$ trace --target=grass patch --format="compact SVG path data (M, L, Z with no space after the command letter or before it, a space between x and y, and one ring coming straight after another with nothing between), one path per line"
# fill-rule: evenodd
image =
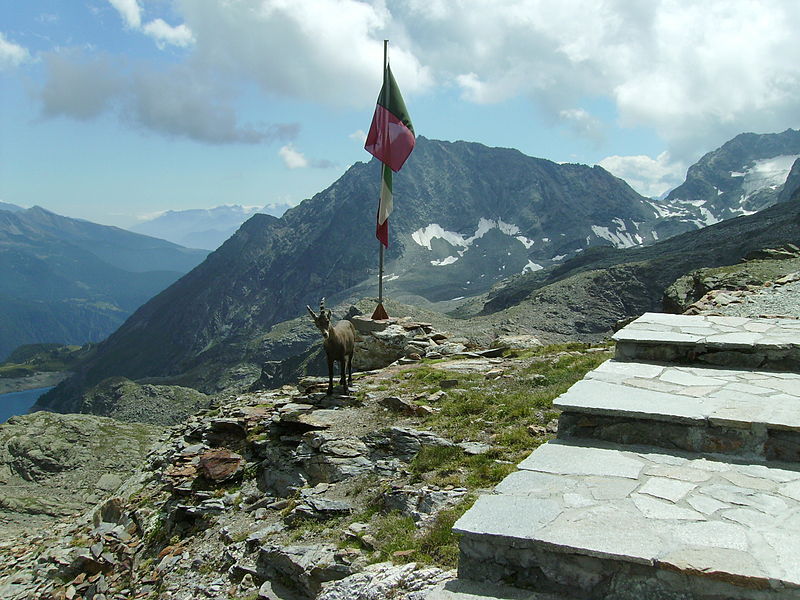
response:
M21 378L31 376L36 372L36 368L30 365L18 364L6 364L0 367L0 378Z
M466 439L477 440L488 437L493 440L499 435L503 445L510 443L513 450L525 445L518 428L532 424L540 424L544 418L551 419L552 401L584 376L586 372L598 366L610 356L608 352L595 352L588 354L563 354L548 360L535 361L510 373L511 377L488 381L482 379L474 381L461 392L450 393L439 405L440 411L426 418L425 424L452 439L459 441Z
M468 496L455 507L441 511L427 527L420 529L411 517L394 512L379 517L374 524L376 539L383 541L372 558L372 562L382 562L390 560L397 562L416 562L422 565L435 565L445 568L456 568L458 558L458 540L452 529L455 522L475 502L475 496ZM394 554L402 553L399 557Z
M477 441L491 446L491 451L477 455L468 455L459 447L424 447L409 465L413 480L441 486L452 485L471 489L492 487L501 481L532 450L553 436L548 434L533 434L528 427L532 425L544 426L559 414L552 407L553 400L584 376L586 372L596 367L610 357L610 352L583 352L589 344L570 343L533 350L503 377L487 381L482 374L456 374L423 365L397 381L398 394L421 393L426 385L428 394L443 379L458 377L458 389L448 390L446 396L435 405L439 411L422 419L424 426L453 441Z
M328 530L335 530L339 529L344 519L343 517L337 517L325 520L303 517L292 519L290 526L290 531L289 536L292 541L298 541L309 538L318 539L325 536Z

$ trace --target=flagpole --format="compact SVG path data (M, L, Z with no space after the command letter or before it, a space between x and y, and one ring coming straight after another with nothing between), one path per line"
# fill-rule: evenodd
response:
M383 288L384 266L384 244L379 240L379 271L378 294L378 304L372 316L373 320L387 319L388 315L383 305ZM385 90L388 59L388 41L386 38L384 42L383 67L383 85ZM387 168L386 164L381 163L381 186L383 183L383 169Z

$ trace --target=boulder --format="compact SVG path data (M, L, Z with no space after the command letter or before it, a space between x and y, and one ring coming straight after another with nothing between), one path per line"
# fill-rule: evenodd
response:
M386 510L391 511L395 510L412 517L418 523L424 523L435 517L437 513L446 508L454 506L467 495L466 488L458 488L445 490L430 486L420 488L408 487L399 487L391 489L383 495L384 506Z
M283 446L271 444L263 447L262 452L263 459L257 469L257 480L259 489L280 497L286 497L291 495L298 489L307 485L308 478L292 449Z
M375 468L372 461L366 456L369 452L369 448L360 440L356 438L345 438L323 432L309 432L303 436L301 444L298 446L296 456L308 478L312 484L323 482L330 483L341 481L348 478L370 472Z
M288 546L267 545L260 548L256 565L259 578L290 584L299 592L309 597L315 597L321 589L323 583L344 578L354 573L352 566L343 560L336 547L326 544L309 546L296 545Z
M539 339L532 335L502 335L497 337L491 344L493 348L502 349L508 349L521 350L532 349L543 346L542 342Z
M438 436L431 432L399 427L392 427L368 434L365 438L365 443L371 448L371 457L375 459L396 458L408 462L416 456L423 446L454 446L453 442Z
M370 565L363 570L338 581L323 584L322 591L316 600L384 600L388 598L395 600L424 600L435 586L455 577L454 571L444 571L434 567L420 568L414 563L396 565L389 562Z
M292 511L285 521L289 524L299 519L304 518L318 520L324 520L341 516L345 516L351 513L353 509L352 505L343 501L327 498L323 496L308 496L292 510Z
M222 482L231 481L241 476L244 468L244 460L242 456L223 448L219 449L209 450L200 456L198 464L198 469L201 475L206 479L217 483Z

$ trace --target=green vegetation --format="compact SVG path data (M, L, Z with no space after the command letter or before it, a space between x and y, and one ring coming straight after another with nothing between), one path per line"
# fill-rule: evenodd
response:
M459 447L425 447L410 464L410 471L414 480L441 486L462 486L471 489L491 487L504 478L527 453L552 436L543 431L545 426L558 415L552 408L552 401L592 369L610 357L610 352L602 350L586 353L588 345L576 343L546 347L518 353L518 364L492 380L479 373L456 373L425 364L399 375L389 386L396 394L407 398L418 397L420 405L428 402L428 395L438 390L442 380L457 379L457 386L447 391L446 396L433 404L436 412L422 419L422 425L455 442L473 441L491 445L491 451L476 455L467 454Z
M454 441L476 441L491 447L482 454L468 454L460 446L425 446L409 464L410 482L428 485L466 487L469 495L455 507L440 512L433 522L421 528L412 518L396 512L381 513L379 499L374 499L365 511L347 520L369 522L372 535L378 542L369 559L373 562L390 560L435 565L445 568L455 568L458 555L458 539L452 532L452 525L473 503L479 490L491 488L516 469L516 465L533 449L553 436L546 427L558 414L552 407L553 400L592 369L610 357L610 347L588 350L588 344L569 343L515 353L516 361L504 364L504 371L492 379L481 373L460 373L440 368L428 362L396 375L387 385L398 397L416 398L419 404L431 403L436 412L420 419L420 425ZM448 389L444 397L436 401L430 396L441 388L441 381L457 379L456 386Z
M30 344L19 347L10 354L7 361L0 364L0 378L18 378L30 376L37 372L58 372L72 369L75 365L91 351L91 345L83 346L52 344Z
M411 517L395 512L382 515L374 522L376 540L383 541L372 557L370 562L380 562L391 560L402 562L416 562L423 565L435 565L444 568L453 568L457 567L458 551L457 537L452 532L452 527L456 521L475 502L475 497L470 496L453 508L441 511L427 527L420 529Z

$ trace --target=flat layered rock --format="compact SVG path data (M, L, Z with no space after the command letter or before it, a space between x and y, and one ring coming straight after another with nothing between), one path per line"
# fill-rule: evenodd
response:
M577 593L589 597L663 597L800 598L800 471L761 464L733 464L692 455L610 445L580 446L555 440L540 447L497 487L494 495L482 496L453 528L462 535L459 577L507 582L537 590Z
M560 436L590 437L623 443L646 443L663 447L702 452L716 452L781 460L800 461L800 373L756 371L643 363L632 363L610 360L588 374L555 401L554 406L563 411L560 421Z
M646 313L612 336L616 343L616 359L631 361L637 360L703 364L800 372L800 320L776 318L772 319L694 315L676 315L657 313Z

